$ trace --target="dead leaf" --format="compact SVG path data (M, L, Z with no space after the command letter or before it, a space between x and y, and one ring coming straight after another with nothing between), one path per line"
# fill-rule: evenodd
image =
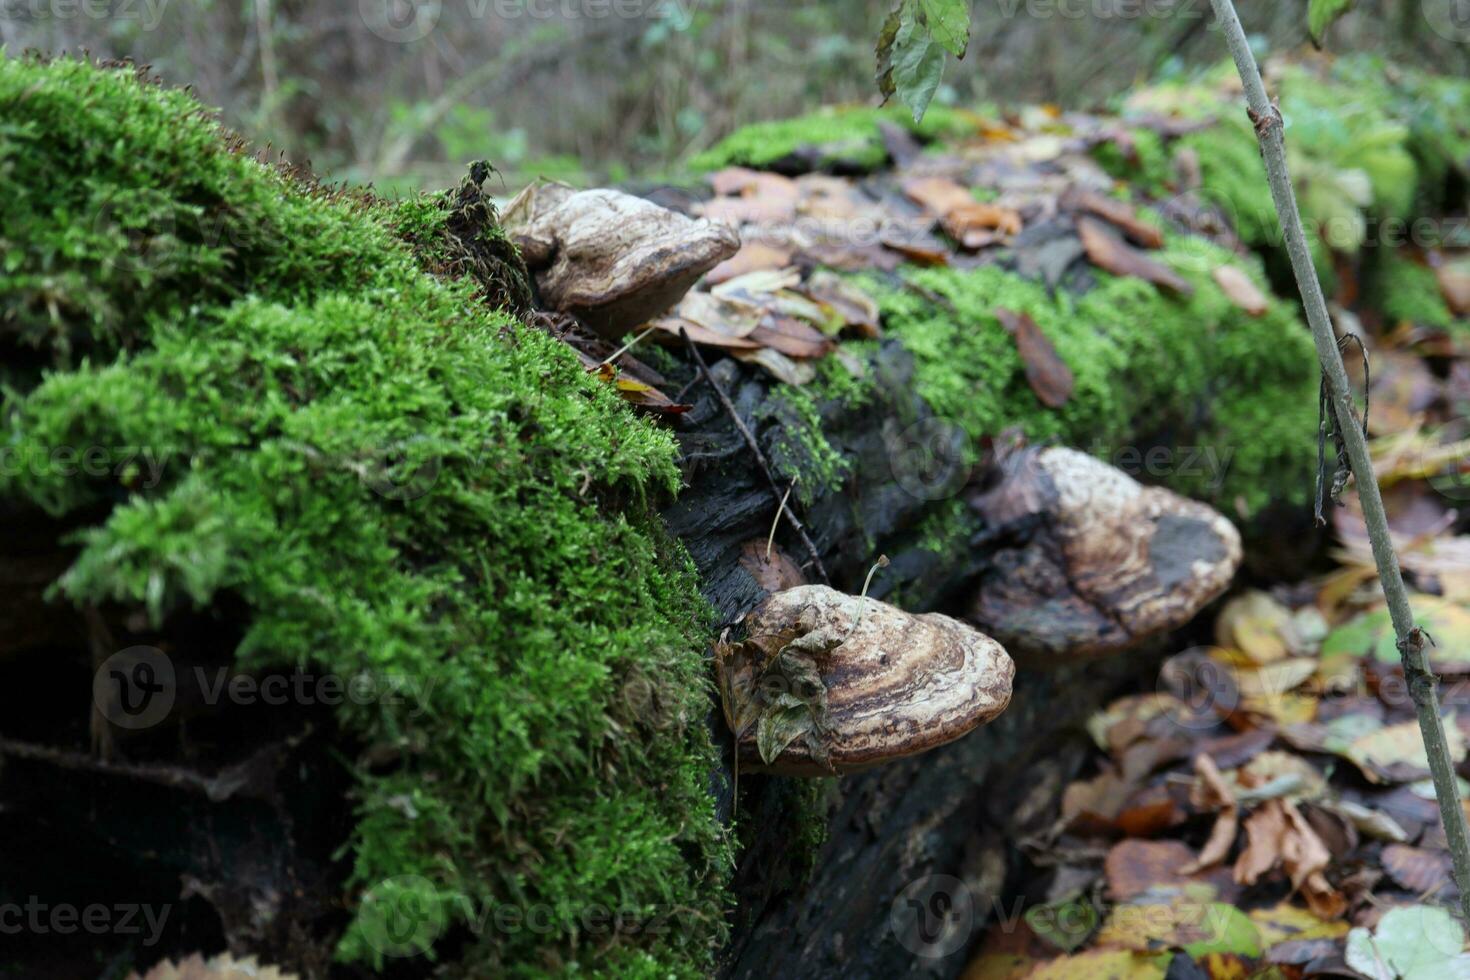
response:
M800 568L783 550L773 545L768 550L767 541L753 538L742 545L739 563L764 590L774 593L807 583Z
M1014 339L1025 370L1028 383L1041 402L1051 408L1058 408L1066 404L1074 388L1073 374L1054 346L1029 314L998 308L993 312L1004 328Z
M784 268L790 264L793 255L790 251L761 242L744 242L739 250L730 258L722 262L706 274L706 282L713 286L753 271Z
M1447 852L1392 843L1384 848L1380 857L1384 869L1392 880L1402 887L1424 897L1442 897L1445 892L1454 888L1451 859Z
M1442 296L1452 312L1461 317L1470 312L1470 257L1464 257L1437 264L1434 269Z
M792 179L778 174L735 167L715 172L709 179L718 196L702 203L700 213L704 218L736 224L768 224L793 221L797 215L798 187Z
M1143 894L1156 886L1198 884L1203 880L1184 873L1180 870L1194 860L1195 856L1189 847L1177 840L1157 840L1125 839L1112 847L1107 854L1104 865L1109 897L1116 901L1125 902Z
M1234 866L1234 877L1237 882L1244 885L1252 885L1282 861L1282 839L1287 829L1287 818L1279 800L1271 800L1266 802L1247 817L1244 823L1247 841Z
M822 357L833 349L834 343L822 332L802 321L788 316L765 316L747 338L791 358L802 359Z
M1291 611L1265 591L1252 590L1241 593L1226 603L1216 621L1215 632L1217 644L1241 651L1253 664L1267 664L1284 658L1291 652L1304 652L1296 633Z
M1061 813L1064 826L1078 833L1106 833L1115 827L1117 818L1134 787L1121 779L1116 770L1106 766L1095 778L1071 782L1064 790L1061 805Z
M1427 756L1417 720L1379 727L1359 736L1344 744L1337 740L1329 741L1328 747L1355 763L1369 780L1376 783L1411 781L1422 777L1429 772ZM1445 719L1446 740L1451 761L1457 764L1466 757L1465 737L1451 712Z
M800 288L801 292L814 301L831 309L841 319L843 328L852 330L860 337L867 339L881 338L881 313L876 301L852 282L826 270L815 270Z
M903 181L903 192L937 217L944 230L964 247L972 251L1019 234L1023 225L1020 215L1013 210L977 200L966 188L946 177L921 177Z
M1181 873L1190 874L1221 864L1228 856L1236 838L1239 826L1237 810L1233 804L1220 811L1209 837L1196 859L1181 868Z
M1140 246L1151 249L1161 248L1164 243L1162 232L1156 227L1139 218L1136 211L1124 201L1074 187L1064 195L1063 204L1092 214L1114 225Z
M1065 956L1037 965L1027 976L1029 980L1164 980L1169 960L1169 954L1135 952L1127 949L1117 950L1099 949ZM979 980L967 973L964 980Z
M1175 293L1188 296L1193 293L1193 287L1179 274L1128 245L1110 231L1098 220L1084 216L1077 219L1078 232L1089 260L1096 266L1116 275L1137 277Z
M1216 266L1212 273L1214 280L1232 303L1251 316L1262 316L1269 307L1269 301L1267 297L1247 274L1234 266L1228 265Z
M1115 827L1128 837L1151 837L1183 821L1185 817L1166 786L1152 786L1135 793L1118 814L1115 821Z
M1336 939L1346 935L1350 926L1346 922L1321 919L1307 909L1283 901L1273 907L1257 909L1248 912L1248 916L1256 925L1261 937L1263 946L1272 947L1282 942L1319 939Z
M795 360L771 348L761 348L756 350L739 349L730 351L732 357L743 362L757 364L779 380L789 385L800 386L809 383L816 378L816 367L808 360Z

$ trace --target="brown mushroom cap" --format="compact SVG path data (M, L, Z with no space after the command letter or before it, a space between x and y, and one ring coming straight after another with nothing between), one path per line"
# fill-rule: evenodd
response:
M739 234L728 225L690 218L638 197L607 189L576 191L563 185L535 184L525 189L508 207L502 221L535 276L541 300L552 309L572 314L604 338L613 339L673 306L704 273L739 250Z
M1021 546L998 549L972 600L967 618L1031 661L1043 664L1122 651L1146 638L1184 625L1228 587L1241 560L1241 542L1235 526L1211 508L1162 488L1144 486L1116 468L1074 449L1022 449L1011 452L1002 461L1003 477L999 484L972 503L994 528L1039 515L1040 525Z
M735 690L737 699L758 689L766 695L781 689L763 669L783 650L808 650L823 689L825 705L810 738L796 738L768 765L761 759L754 715L748 713L739 744L741 766L794 775L828 775L856 770L931 749L962 736L998 715L1009 703L1015 667L1000 644L958 620L935 613L912 615L877 600L848 595L822 585L805 585L772 594L744 620L748 639L720 650L721 692Z

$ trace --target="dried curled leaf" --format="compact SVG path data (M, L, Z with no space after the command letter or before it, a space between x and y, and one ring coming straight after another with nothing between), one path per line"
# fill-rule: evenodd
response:
M1077 220L1078 232L1089 260L1096 266L1116 275L1138 277L1177 294L1189 295L1194 291L1189 282L1170 268L1134 249L1112 233L1098 220L1083 216Z

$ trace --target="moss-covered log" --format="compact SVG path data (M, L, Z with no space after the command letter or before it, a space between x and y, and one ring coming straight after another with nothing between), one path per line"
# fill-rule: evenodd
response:
M1018 677L1012 708L995 725L930 754L842 782L742 778L738 806L709 689L707 642L761 594L739 561L747 542L765 540L776 510L769 485L706 383L689 388L692 412L662 422L638 416L559 342L513 317L528 289L474 176L455 192L391 202L332 190L254 159L190 99L117 66L0 61L0 168L13 192L0 199L0 338L5 464L0 473L0 625L0 901L143 901L176 909L153 946L115 937L62 950L36 937L0 952L0 968L108 961L120 972L170 953L231 945L315 975L464 973L651 976L895 973L916 953L888 921L905 885L932 873L958 877L982 895L1009 895L1016 837L1071 774L1079 721L1134 667L1127 661ZM1288 301L1255 318L1231 304L1210 273L1229 261L1264 286L1261 265L1168 225L1162 260L1194 288L1181 299L1142 282L1074 269L1054 289L1036 279L1035 253L1070 230L1041 222L987 266L860 276L883 310L884 340L845 343L807 388L788 388L730 359L711 367L793 495L837 587L856 592L879 554L890 556L870 593L911 610L953 609L987 556L986 529L962 501L987 441L1009 430L1071 443L1214 504L1255 531L1305 528L1317 389L1309 342ZM88 700L95 673L123 652L122 677L153 656L174 670L173 709L144 730L114 724L109 697ZM1055 345L1077 382L1061 408L1043 406L996 308L1027 312ZM218 691L233 676L314 682L283 705ZM882 163L882 113L860 112L861 168ZM679 350L649 356L677 388L697 378ZM367 680L369 697L322 697L321 679ZM773 164L735 151L780 147L770 133L723 147L724 159ZM802 546L779 526L776 543L800 562ZM928 137L956 121L936 113Z

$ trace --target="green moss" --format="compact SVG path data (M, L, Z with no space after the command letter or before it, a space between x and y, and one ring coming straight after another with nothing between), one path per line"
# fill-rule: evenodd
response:
M786 386L757 408L757 418L773 420L778 428L771 449L772 463L780 473L799 478L795 490L796 499L805 507L821 497L840 490L843 478L851 463L831 445L824 432L816 396L808 388Z
M947 555L962 552L968 548L970 539L979 529L974 511L962 498L954 497L939 502L922 520L917 529L919 546L937 555Z
M1108 174L1116 179L1128 181L1135 193L1160 200L1170 195L1169 189L1175 178L1172 153L1158 133L1146 128L1130 129L1133 145L1133 154L1125 154L1115 141L1103 141L1094 148L1092 155Z
M1415 150L1434 141L1424 133L1437 127L1453 134L1465 128L1449 120L1469 99L1460 86L1433 91L1427 82L1412 91L1434 111L1414 107L1417 98L1397 96L1379 71L1361 61L1327 70L1287 64L1274 70L1273 87L1285 119L1290 168L1317 272L1330 283L1335 277L1330 251L1351 255L1375 238L1376 222L1404 219L1414 212L1416 189L1426 177L1420 165L1432 155ZM1226 97L1220 81L1227 73L1223 65L1199 81L1156 85L1129 100L1135 109L1178 113L1188 118L1211 119L1211 124L1178 140L1177 146L1191 148L1199 162L1202 196L1225 213L1244 242L1269 253L1280 249L1281 237L1254 131L1239 100ZM1094 154L1112 176L1128 180L1150 197L1165 197L1173 183L1169 155L1147 131L1136 132L1138 160L1125 160L1113 144L1101 144ZM1433 125L1423 127L1411 121L1428 113Z
M226 134L185 94L74 61L0 60L0 236L4 237L0 346L12 383L0 403L7 447L24 459L46 459L52 446L145 446L165 454L159 481L125 470L83 479L45 467L5 468L0 498L30 502L74 524L78 557L53 590L77 607L108 601L144 609L165 636L176 613L229 598L249 611L234 655L249 670L307 669L407 691L403 698L350 699L337 711L343 729L378 761L358 773L355 820L348 842L352 894L411 900L472 931L456 973L701 976L723 931L721 902L731 854L706 785L715 760L707 731L706 610L686 555L664 535L650 504L677 484L674 443L579 368L572 351L483 303L483 282L425 274L453 258L416 235L419 257L393 233L440 227L437 199L385 207L304 185L228 146ZM381 903L369 904L350 925L338 954L349 961L381 959ZM489 912L506 905L537 910L539 928L497 929ZM616 933L585 927L585 913L602 909L636 926Z
M1434 271L1398 250L1386 250L1382 253L1369 282L1368 293L1374 305L1381 309L1391 323L1405 321L1418 325L1447 329L1465 326L1464 322L1457 319L1444 300Z
M1272 501L1302 501L1308 492L1315 442L1316 364L1309 335L1291 308L1278 300L1263 317L1252 318L1234 306L1214 282L1209 271L1224 262L1244 266L1263 285L1260 267L1199 239L1173 238L1156 256L1193 282L1195 293L1188 299L1171 298L1144 281L1098 273L1098 286L1081 296L1050 296L1042 286L993 265L970 270L936 269L905 272L905 277L947 300L949 309L912 290L885 286L875 276L866 280L882 307L886 329L914 354L918 390L938 415L954 420L976 438L1017 426L1035 441L1056 437L1202 499L1241 505L1247 514ZM1031 314L1075 376L1074 392L1059 410L1045 407L1030 388L1014 342L994 317L997 306ZM1189 432L1191 445L1180 445L1179 432Z
M765 168L803 148L818 148L813 162L818 169L834 166L867 171L876 170L888 160L878 125L883 120L902 126L923 140L960 136L977 130L980 118L972 113L933 105L917 125L909 112L901 107L831 106L797 118L758 123L742 127L690 161L694 171L706 171L734 165Z

